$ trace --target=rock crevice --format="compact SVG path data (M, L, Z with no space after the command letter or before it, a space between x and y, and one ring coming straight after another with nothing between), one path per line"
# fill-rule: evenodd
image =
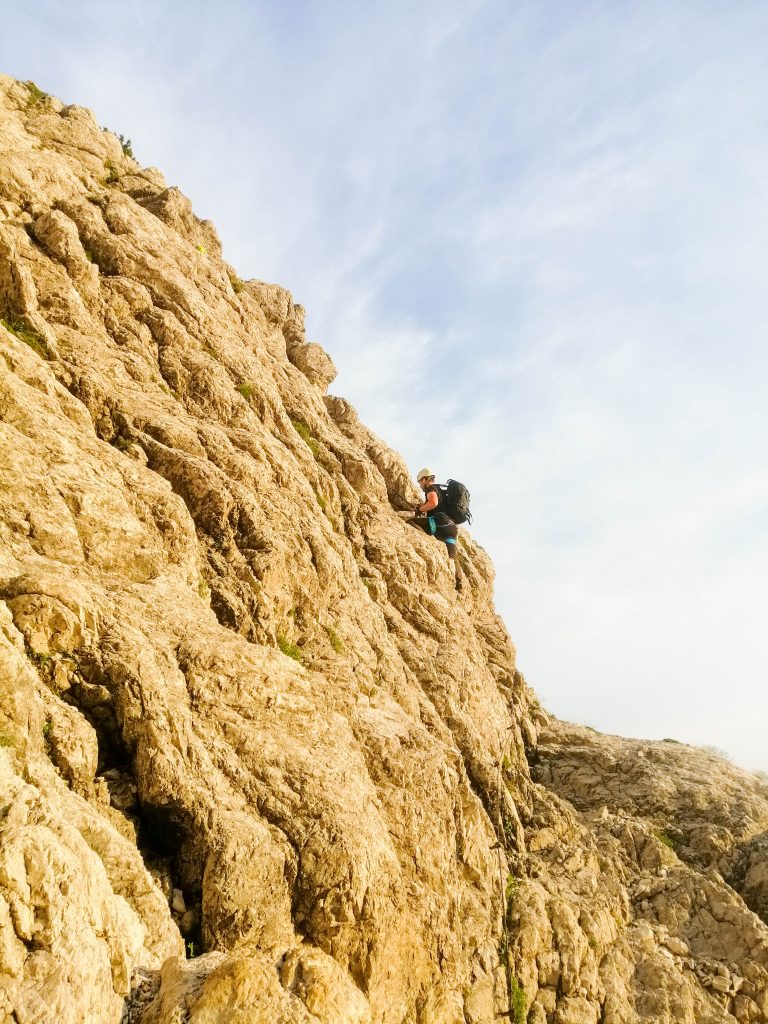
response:
M304 310L280 286L241 280L223 259L215 229L155 169L142 169L91 115L0 76L0 804L0 1021L161 1024L226 1020L343 1024L488 1024L502 1015L532 1024L768 1022L766 787L719 759L681 744L629 742L556 721L542 709L515 665L515 650L493 606L493 566L466 529L459 545L468 585L457 596L444 549L403 522L414 491L404 461L366 428L346 400L326 393L336 374L331 358L304 333Z

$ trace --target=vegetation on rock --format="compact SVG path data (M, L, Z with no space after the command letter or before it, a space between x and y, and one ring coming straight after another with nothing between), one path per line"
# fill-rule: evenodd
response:
M20 319L15 317L10 317L6 318L0 318L0 325L13 334L31 348L43 359L50 359L50 354L47 345L43 336Z
M604 736L547 715L519 672L513 645L493 606L493 565L468 531L461 530L466 589L457 596L444 548L408 526L400 509L418 498L403 460L360 422L348 402L325 392L336 370L320 346L305 340L303 309L280 286L231 278L215 231L158 172L133 165L88 111L37 95L27 84L0 79L0 309L14 311L0 330L0 798L0 1018L33 1020L42 1012L59 1024L159 1024L224 1018L311 1024L488 1024L501 1018L531 1024L760 1024L768 1019L768 798L761 780L697 748Z

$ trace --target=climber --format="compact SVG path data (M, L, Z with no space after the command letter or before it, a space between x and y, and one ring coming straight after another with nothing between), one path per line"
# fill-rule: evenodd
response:
M455 586L458 591L462 590L463 583L461 567L456 553L458 529L456 523L440 507L445 503L442 493L435 483L435 476L429 468L422 468L417 475L418 482L425 495L425 502L414 506L414 511L419 514L407 522L444 542L450 559L454 566Z

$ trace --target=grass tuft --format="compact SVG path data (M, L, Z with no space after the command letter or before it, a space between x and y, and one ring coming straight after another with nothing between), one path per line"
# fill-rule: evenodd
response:
M278 646L282 653L301 664L305 661L301 648L287 639L283 634L278 633L276 638Z
M663 830L657 830L655 834L661 843L674 852L676 852L676 842Z
M37 106L45 101L49 98L47 93L41 90L33 81L30 80L23 82L30 94L27 103L27 107L30 108Z
M245 286L245 282L240 278L236 275L232 274L228 274L230 282L235 294L238 294L244 290Z
M517 877L509 873L506 880L505 893L506 899L508 904L515 899L519 889L520 881Z
M250 385L246 383L241 383L237 388L238 392L247 400L251 399L254 393L254 388Z
M510 995L511 999L510 1012L510 1019L516 1024L525 1024L526 1020L526 998L524 989L517 978L512 976L512 989Z
M291 419L291 424L302 439L307 443L312 435L310 429L307 424L299 420Z
M27 646L26 649L26 655L38 669L48 670L52 664L52 659L51 655L35 651L31 647Z
M342 641L335 629L331 626L326 626L325 628L332 648L336 654L341 654L344 650L344 646Z
M504 835L507 847L510 848L514 848L517 842L517 835L512 818L507 815L502 815L502 822Z
M0 324L7 330L31 348L42 358L46 360L50 360L50 353L44 338L37 331L30 327L21 320L17 318L9 318L11 319L0 318Z
M6 748L15 746L15 741L13 737L6 734L0 734L0 747L4 747Z
M503 1014L516 1024L526 1024L526 1000L525 991L519 980L509 972L508 974L510 989L509 995L510 1003L508 1014ZM506 969L509 965L509 951L507 947L506 937L502 937L498 949L499 962Z
M291 422L295 430L308 446L312 452L315 459L319 460L322 449L320 442L312 435L309 427L304 421L291 419Z

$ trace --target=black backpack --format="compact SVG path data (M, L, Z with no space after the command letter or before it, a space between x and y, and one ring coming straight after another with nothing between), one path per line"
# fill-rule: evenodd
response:
M471 522L472 516L469 508L470 500L470 494L464 484L449 478L447 485L437 485L441 496L440 510L446 514L458 525Z

